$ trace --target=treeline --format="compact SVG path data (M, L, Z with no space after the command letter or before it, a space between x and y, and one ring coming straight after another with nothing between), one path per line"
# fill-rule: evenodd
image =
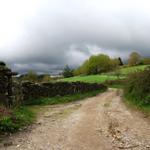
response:
M61 76L51 77L51 75L49 74L38 74L37 72L30 70L25 74L22 74L16 77L13 77L13 79L20 82L25 81L34 82L38 83L45 82L55 82L57 80L63 78Z
M21 75L18 77L17 78L18 80L23 81L38 82L48 82L52 81L52 79L50 75L48 74L42 74L40 75L38 74L34 71L31 70L29 71L25 74Z
M143 65L150 65L150 58L149 57L145 58L144 58L139 54L136 52L132 52L129 57L127 65L128 64L130 66Z
M103 54L96 55L92 55L90 58L85 61L77 68L73 70L74 69L69 68L68 64L64 69L63 72L63 76L66 77L70 77L80 75L84 75L99 74L104 73L115 70L119 68L119 66L128 66L145 65L150 65L150 58L144 58L139 54L136 52L132 52L129 56L128 60L127 60L126 64L124 64L121 58L111 58L107 55Z
M81 66L74 70L74 75L78 75L83 74L87 75L94 74L99 74L110 71L116 69L119 65L123 65L123 63L121 59L122 58L117 58L113 59L111 58L107 55L103 54L98 54L100 55L94 55L92 56L81 65Z

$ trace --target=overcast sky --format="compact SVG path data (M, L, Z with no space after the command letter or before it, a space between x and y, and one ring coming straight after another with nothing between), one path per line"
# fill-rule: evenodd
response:
M73 67L79 65L92 54L105 53L112 57L116 57L120 56L124 59L126 59L131 51L136 51L145 56L150 56L150 0L0 0L0 59L8 63L13 70L21 72L25 72L32 69L38 72L58 72L63 68L66 63Z

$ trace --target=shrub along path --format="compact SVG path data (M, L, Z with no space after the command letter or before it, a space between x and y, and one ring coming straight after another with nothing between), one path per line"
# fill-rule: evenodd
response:
M67 104L50 106L40 106L40 110L39 116L37 122L33 125L26 131L18 133L12 136L8 139L4 140L0 147L1 150L116 150L121 149L146 150L150 150L150 121L148 117L141 113L130 109L126 107L122 101L122 91L114 89L110 89L104 93L98 95L94 97L85 99L85 100Z

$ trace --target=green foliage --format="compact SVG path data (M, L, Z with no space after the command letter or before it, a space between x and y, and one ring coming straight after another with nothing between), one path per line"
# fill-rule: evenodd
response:
M128 62L128 63L130 66L134 66L139 64L141 60L141 56L136 52L132 52L129 57Z
M19 125L15 123L14 122L12 118L10 117L4 116L0 121L0 131L3 132L13 132L19 129Z
M74 75L86 75L95 74L99 74L110 71L118 67L119 65L119 60L117 59L112 59L108 56L103 54L98 54L100 55L94 55L92 56L87 60L78 68L74 71Z
M123 96L125 97L124 100L125 103L132 108L138 109L139 110L147 114L148 115L150 115L150 105L146 104L141 101L139 101L127 95Z
M17 108L11 111L11 113L7 114L3 114L5 115L1 116L0 121L0 131L1 133L8 132L14 132L18 130L23 127L23 126L28 125L34 120L35 116L34 114L29 108L25 107L21 107Z
M65 78L72 77L73 75L73 70L71 69L70 68L67 64L63 70L63 73L62 73Z
M96 56L92 56L89 58L88 73L89 74L98 74L103 72L107 72L107 71L111 70L111 65L112 67L111 60L109 57L109 56L102 54Z
M143 70L145 71L135 73L130 75L128 78L128 81L126 85L125 91L125 95L127 98L127 99L131 101L135 104L140 107L147 106L145 107L150 107L150 68L148 69Z
M119 62L120 63L118 58L114 58L116 59L111 59L111 69L108 71L114 70L118 70L119 66Z
M89 61L87 59L83 64L76 69L75 69L73 73L75 77L76 76L81 75L86 75L88 71L88 67Z
M13 113L17 120L18 120L18 124L21 126L19 127L27 125L31 123L33 123L31 122L35 119L35 115L33 111L32 113L32 110L29 108L24 106L20 106L19 108L14 109Z
M84 93L79 93L71 95L61 96L52 97L44 98L36 99L32 100L26 104L29 105L48 105L61 104L71 102L77 101L85 98L95 96L99 93L105 91L104 89L102 90L98 90L90 92Z

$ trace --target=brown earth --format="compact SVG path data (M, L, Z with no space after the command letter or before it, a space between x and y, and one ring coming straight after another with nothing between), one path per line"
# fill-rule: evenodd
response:
M15 134L4 140L0 145L0 150L117 150L121 149L134 150L150 150L150 119L143 114L135 110L132 110L126 107L122 100L122 91L113 89L109 89L108 91L95 97L86 99L78 102L62 105L51 106L41 107L39 115L37 122L25 131Z

